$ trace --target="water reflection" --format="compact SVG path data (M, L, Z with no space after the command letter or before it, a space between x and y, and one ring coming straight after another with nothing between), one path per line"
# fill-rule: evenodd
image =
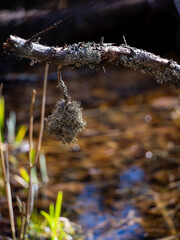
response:
M138 210L128 201L123 201L123 207L121 210L113 209L107 206L104 206L103 189L92 184L86 184L84 191L78 196L78 201L82 210L78 220L82 227L86 231L86 240L109 240L124 239L128 240L135 239L144 239L144 233L140 223L140 216Z
M97 239L100 240L132 240L139 239L137 240L144 239L144 234L142 228L138 223L135 223L129 226L126 225L125 229L124 227L123 227L119 229L112 230L106 234L99 238Z
M136 166L132 166L120 174L120 188L123 188L132 187L137 184L143 182L144 180L145 175L143 170Z

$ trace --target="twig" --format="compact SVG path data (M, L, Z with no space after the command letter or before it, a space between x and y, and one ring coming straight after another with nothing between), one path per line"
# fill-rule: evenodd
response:
M179 238L177 234L178 234L175 227L172 219L169 215L167 211L164 206L164 205L160 199L160 197L158 193L157 192L151 191L152 194L154 198L154 200L157 206L164 218L167 224L169 229L172 236L174 236L174 238L175 240L179 240Z
M24 202L22 202L22 208L21 219L22 223L21 221L22 226L21 224L20 235L20 240L23 240L25 236L24 228L26 219L26 203Z
M70 99L70 98L68 94L68 91L67 87L62 79L61 72L61 68L59 65L57 70L58 82L58 87L61 91L63 95L63 97L67 103L69 101Z
M11 229L13 240L16 240L15 230L14 215L12 200L11 189L10 184L9 167L8 150L7 145L2 143L2 139L1 130L3 129L0 129L0 152L1 160L3 175L4 182L6 194L6 197L8 205L9 214L11 226ZM0 84L0 98L2 94L3 84ZM4 149L5 151L5 156L4 153Z
M178 236L179 237L180 237L180 234L178 234L174 236L169 236L161 238L156 239L158 240L176 240ZM180 238L178 238L178 239L179 239Z
M45 69L44 77L43 88L42 104L41 111L41 115L40 130L39 135L38 144L36 152L35 159L33 166L35 166L37 164L38 160L41 147L43 133L44 127L44 123L45 109L46 93L47 83L47 79L49 67L49 64L47 63L46 62Z
M125 36L123 34L123 40L125 45L128 46L127 43Z
M175 61L162 58L152 53L123 44L119 46L114 46L110 43L97 44L93 43L79 43L67 46L57 48L53 47L44 46L37 43L33 43L31 48L26 48L26 40L23 39L16 36L11 35L3 45L4 49L20 57L29 59L33 61L51 63L59 65L62 67L81 67L85 66L94 67L100 64L109 63L117 65L123 65L131 68L135 70L139 70L143 73L148 73L155 77L159 83L164 83L168 82L171 86L180 87L180 66Z
M104 42L104 37L102 36L100 40L100 46L103 46Z
M33 136L33 106L35 99L35 95L36 93L34 89L32 92L32 97L30 111L30 127L29 140L30 144L29 161L29 181L28 192L26 208L26 220L24 226L23 239L25 239L25 237L27 226L29 222L32 209L32 190L33 192L32 183L32 168L36 166L39 158L39 155L41 147L43 132L44 128L44 124L45 106L46 96L47 82L47 78L49 66L50 65L46 63L45 68L44 78L43 85L43 94L42 98L41 115L40 129L38 141L35 158L33 164L32 162L31 155Z
M13 240L16 240L15 229L14 216L12 200L11 189L10 185L9 168L8 153L7 146L4 144L2 144L1 135L0 133L0 148L1 160L2 164L3 176L5 187L6 193L6 197L8 205L9 214L11 226L11 229ZM4 153L4 149L2 148L5 148L5 156Z
M17 195L16 197L17 201L17 205L18 205L21 217L21 223L19 235L19 239L22 240L23 240L25 233L24 235L24 230L26 215L25 217L26 211L26 205L24 201L23 203Z
M34 88L32 91L32 96L30 110L30 119L29 128L30 126L29 133L29 162L30 166L32 165L31 160L31 152L33 145L33 109L35 101L36 94L36 90Z
M25 219L24 229L23 238L25 238L25 236L28 224L29 224L32 208L32 193L33 189L32 182L32 167L33 165L31 157L33 144L33 108L35 100L36 92L35 90L32 90L32 94L30 110L30 120L29 127L30 125L29 132L29 177L28 192L26 206L26 221Z
M41 35L50 30L57 27L62 21L61 19L60 21L59 21L55 23L51 26L37 33L30 38L26 41L26 45L30 45L30 43L34 41L40 37Z
M0 86L0 98L2 95L3 83L1 83Z

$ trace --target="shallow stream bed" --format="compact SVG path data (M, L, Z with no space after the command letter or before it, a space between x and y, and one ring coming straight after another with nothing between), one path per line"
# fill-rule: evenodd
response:
M164 239L172 235L172 229L169 223L170 218L178 235L180 227L180 102L178 97L179 91L171 89L167 86L157 85L154 80L145 75L124 70L120 71L109 69L106 74L82 71L76 73L72 71L65 71L64 77L73 100L81 101L84 111L84 117L87 123L86 129L80 134L76 143L71 145L63 145L45 130L42 146L42 151L46 157L49 181L39 188L35 203L35 207L39 210L48 208L50 202L55 202L58 191L62 190L64 194L63 205L63 212L73 221L81 225L86 239L91 240L109 240ZM31 89L36 88L37 93L35 116L34 136L36 140L38 135L42 87L42 81L5 81L4 86L4 94L6 102L6 110L7 116L11 110L16 112L18 123L28 123L29 115L29 106L31 95ZM46 116L51 112L60 95L56 86L55 75L52 71L48 84ZM2 212L0 224L5 227L8 223L3 218L3 209L5 203L0 208ZM19 191L13 190L13 196Z

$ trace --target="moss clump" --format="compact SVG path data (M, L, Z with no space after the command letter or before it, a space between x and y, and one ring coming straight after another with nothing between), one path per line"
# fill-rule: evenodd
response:
M55 108L52 112L52 114L46 118L47 123L47 127L50 131L51 134L55 135L57 139L61 140L63 144L69 143L67 144L72 143L76 141L76 137L78 133L82 131L85 127L86 123L84 119L83 121L82 114L82 108L80 108L80 103L77 101L67 101L63 99L61 99L56 103Z

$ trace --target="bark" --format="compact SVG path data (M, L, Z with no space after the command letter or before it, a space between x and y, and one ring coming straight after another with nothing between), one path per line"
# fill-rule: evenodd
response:
M78 68L86 66L93 68L97 67L98 65L108 63L118 65L124 65L125 67L129 67L135 70L139 70L143 73L148 73L156 78L157 82L162 83L168 82L171 86L180 87L180 66L175 61L162 58L152 53L123 44L119 46L114 46L110 43L103 43L97 44L93 42L87 43L82 42L62 47L51 47L42 45L38 43L34 43L21 38L16 36L11 35L3 45L4 49L10 52L19 57L30 59L32 63L41 62L45 62L51 64L55 64L62 67L71 67Z

